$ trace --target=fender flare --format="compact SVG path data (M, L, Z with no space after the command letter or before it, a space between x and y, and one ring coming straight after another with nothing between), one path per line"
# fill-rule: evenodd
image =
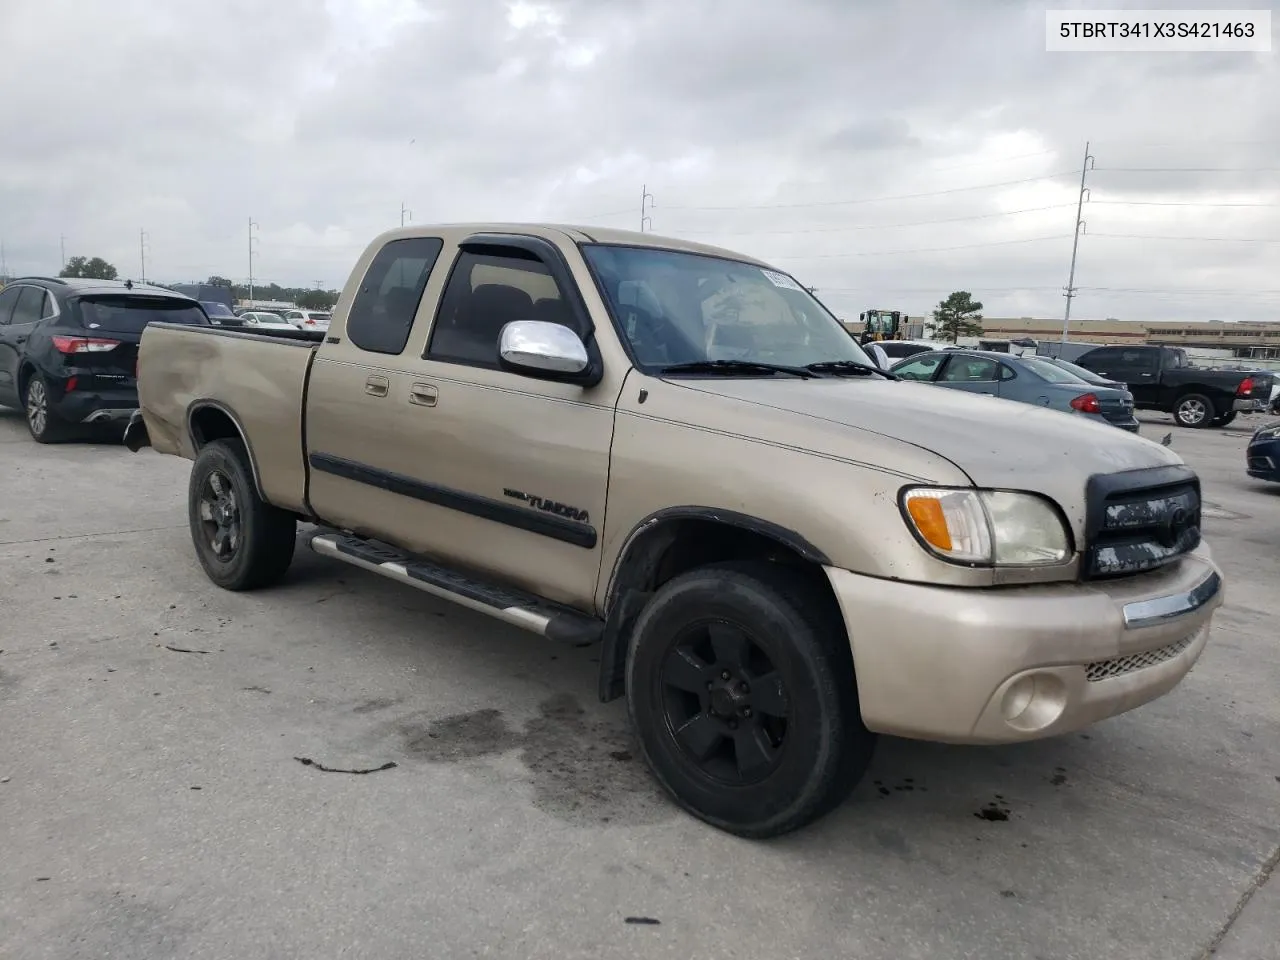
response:
M192 401L188 406L185 415L186 432L193 451L197 453L212 440L203 440L194 422L196 416L201 410L212 409L227 417L235 429L245 448L249 461L249 467L257 495L266 502L257 461L251 443L240 419L229 407L219 401L206 399Z

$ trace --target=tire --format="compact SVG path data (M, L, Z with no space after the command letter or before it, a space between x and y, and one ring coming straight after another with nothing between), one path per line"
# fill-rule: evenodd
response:
M283 577L292 562L296 539L296 521L293 515L267 503L258 496L251 473L246 448L240 440L218 440L208 444L199 453L193 466L189 483L189 523L196 554L209 579L222 588L234 591L250 590L274 584Z
M26 384L23 394L24 410L29 431L33 439L40 443L50 444L63 442L71 436L72 425L59 417L51 408L49 387L44 377L38 373L32 373Z
M644 757L657 780L681 807L705 822L738 836L761 839L788 833L814 821L842 803L869 766L876 737L863 726L858 703L851 649L835 607L803 574L773 563L726 563L700 568L672 579L655 594L637 619L626 665L627 702Z
M1199 394L1185 394L1177 399L1174 406L1173 413L1175 421L1178 425L1189 428L1205 428L1211 426L1217 414L1215 406L1212 400L1206 396Z
M1224 414L1219 415L1213 422L1213 426L1223 427L1227 426L1235 420L1237 416L1237 412L1233 410Z

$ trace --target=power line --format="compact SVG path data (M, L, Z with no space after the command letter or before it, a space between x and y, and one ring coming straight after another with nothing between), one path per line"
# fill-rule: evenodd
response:
M946 252L950 251L1068 239L1072 237L1072 234L1060 234L1050 236L986 242L954 246L845 253L794 255L766 258L772 260L798 260L831 259L851 257L884 256L932 252Z
M703 211L726 211L761 209L783 209L850 205L932 197L1058 179L1064 176L1074 174L1075 171L1065 171L1046 175L942 190L908 194L841 200L797 203L717 206L665 206L664 210Z
M1090 233L1089 237L1094 238L1100 237L1105 238L1155 240L1208 242L1274 243L1280 243L1280 239L1266 238L1245 238L1178 236L1143 235L1101 233Z
M1095 169L1099 172L1141 172L1145 173L1168 172L1194 172L1198 173L1217 172L1280 172L1280 167L1230 168L1190 167L1106 167Z
M1242 207L1250 207L1269 208L1280 207L1280 203L1274 202L1221 202L1199 201L1151 201L1129 200L1090 200L1090 204L1113 205L1190 207L1219 207L1223 208Z
M825 233L836 233L854 231L889 229L962 222L1001 217L1070 207L1074 204L1064 203L1016 210L938 219L886 224L862 224L837 227L790 229L740 231L724 230L676 230L677 233L691 235L737 236L760 235Z

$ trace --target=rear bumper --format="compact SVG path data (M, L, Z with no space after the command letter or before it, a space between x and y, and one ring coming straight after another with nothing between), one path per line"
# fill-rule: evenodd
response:
M61 419L74 423L126 423L139 406L136 388L129 387L120 389L98 390L94 389L76 390L63 394L61 398L51 405L51 410Z
M1253 398L1249 399L1236 399L1233 404L1233 411L1240 413L1249 413L1266 412L1269 410L1271 402L1269 398Z
M1073 731L1139 706L1170 691L1193 666L1207 643L1212 615L1223 600L1222 576L1204 546L1172 567L1125 581L996 589L955 589L874 579L834 568L826 569L844 617L853 651L863 720L870 729L891 735L955 743L1005 743L1037 739Z

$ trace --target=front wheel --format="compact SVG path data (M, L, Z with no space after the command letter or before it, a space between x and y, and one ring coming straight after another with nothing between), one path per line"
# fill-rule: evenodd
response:
M1173 411L1175 421L1181 426L1191 428L1203 428L1211 426L1217 414L1213 401L1204 395L1194 394L1188 394L1178 398Z
M258 496L251 472L246 447L238 440L219 440L210 443L199 452L192 469L189 484L189 524L197 556L208 577L219 586L232 591L248 590L270 585L283 577L292 561L296 538L296 521L293 515L267 503Z
M629 708L645 758L658 781L684 809L712 825L746 838L766 838L798 829L835 808L854 787L870 763L875 740L860 718L850 645L832 603L801 573L773 564L718 564L686 573L663 585L638 617L627 663L626 683Z

